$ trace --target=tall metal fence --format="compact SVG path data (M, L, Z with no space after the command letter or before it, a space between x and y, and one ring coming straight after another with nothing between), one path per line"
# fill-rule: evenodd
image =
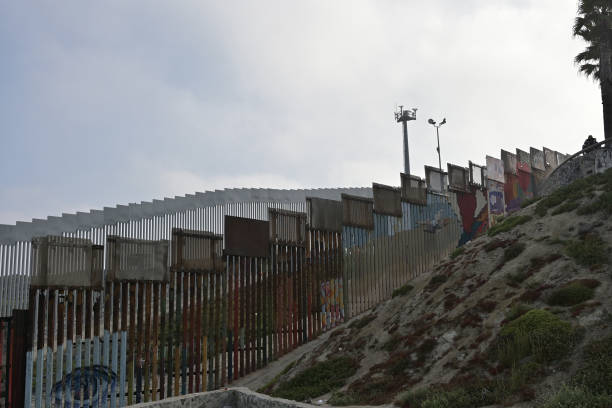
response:
M184 197L56 217L0 228L0 317L0 399L0 407L118 407L226 386L345 321L392 297L393 291L427 270L459 246L485 233L496 217L514 211L522 200L535 194L539 181L553 169L548 160L562 161L562 155L548 149L528 153L517 149L517 155L502 151L502 160L488 157L485 167L470 162L468 168L449 164L446 172L426 166L426 180L402 173L400 188L373 183L372 188L285 191L281 190L242 190Z
M398 188L374 184L372 199L346 194L338 201L313 197L305 201L306 212L268 208L266 220L225 215L223 234L173 227L170 240L146 240L107 235L104 247L83 238L46 236L32 240L30 257L32 265L24 354L23 395L26 407L118 407L222 387L258 369L340 323L391 297L392 292L454 249L459 242L461 227L447 196L428 192L421 182L421 186Z

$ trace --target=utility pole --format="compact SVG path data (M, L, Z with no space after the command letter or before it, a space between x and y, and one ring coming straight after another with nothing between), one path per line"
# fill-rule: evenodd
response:
M401 104L399 108L395 113L395 118L397 123L401 122L403 126L403 141L404 163L404 173L410 176L409 150L408 139L407 121L416 120L416 113L417 109L415 107L411 110L404 110Z
M440 146L439 137L439 127L443 126L446 122L446 118L444 118L438 125L434 120L430 118L427 122L432 125L436 128L437 142L437 151L439 158L439 168L441 181L441 185L443 185L442 177L441 158Z

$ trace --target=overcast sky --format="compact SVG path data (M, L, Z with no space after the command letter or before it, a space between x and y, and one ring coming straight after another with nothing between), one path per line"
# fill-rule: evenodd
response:
M442 161L466 166L469 160L484 164L486 154L498 157L500 150L546 146L568 154L577 151L588 134L604 137L598 84L579 75L572 59L585 45L570 35L577 0L259 1L106 1L102 2L2 1L0 9L0 223L13 224L17 221L226 187L304 188L309 187L369 186L373 181L397 186L403 166L401 126L392 118L396 103L418 108L417 120L409 123L412 174L424 175L423 165L437 165L434 130L426 120L447 118L447 124L440 128Z

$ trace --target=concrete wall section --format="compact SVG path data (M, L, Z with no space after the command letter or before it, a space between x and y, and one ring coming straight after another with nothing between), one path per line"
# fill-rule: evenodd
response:
M254 392L246 388L239 387L222 390L192 394L178 397L168 398L160 401L131 405L135 408L242 408L250 407L257 408L311 408L313 405L278 398L274 398Z

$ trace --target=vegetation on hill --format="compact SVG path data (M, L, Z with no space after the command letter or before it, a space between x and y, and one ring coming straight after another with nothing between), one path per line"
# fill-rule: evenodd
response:
M430 273L420 276L394 292L393 298L338 328L321 344L276 379L265 392L298 400L321 398L335 406L391 403L410 408L453 408L486 406L495 404L543 407L610 407L612 400L612 282L610 251L612 240L612 222L607 203L600 198L612 192L612 169L604 174L588 177L525 207L502 222L487 235L470 242L437 265Z

